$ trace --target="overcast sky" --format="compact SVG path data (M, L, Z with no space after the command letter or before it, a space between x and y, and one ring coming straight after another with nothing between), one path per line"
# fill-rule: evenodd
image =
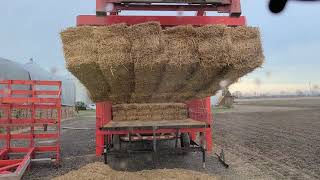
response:
M248 25L261 27L263 44L266 60L263 68L256 71L241 79L240 83L236 84L232 89L239 89L245 91L253 91L257 88L261 90L276 91L287 88L294 90L297 89L306 88L309 82L320 85L320 40L320 21L318 17L320 14L320 3L309 3L305 4L296 2L290 2L285 11L281 14L276 16L269 13L267 6L267 1L261 0L242 0L243 15L247 16ZM41 66L49 70L52 67L58 67L61 74L65 73L64 68L64 60L61 42L59 36L59 32L70 26L75 26L75 20L77 15L84 14L95 14L95 0L11 0L9 1L0 1L0 57L6 58L17 62L24 63L31 57ZM255 84L261 84L259 87Z

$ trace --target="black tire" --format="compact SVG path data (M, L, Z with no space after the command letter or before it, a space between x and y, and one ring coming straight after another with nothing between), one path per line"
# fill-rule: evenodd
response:
M181 147L186 148L190 147L190 138L188 133L181 133L180 139L181 145Z
M118 150L120 150L120 145L121 147L120 142L120 136L118 135L113 135L112 138L113 149L117 151Z

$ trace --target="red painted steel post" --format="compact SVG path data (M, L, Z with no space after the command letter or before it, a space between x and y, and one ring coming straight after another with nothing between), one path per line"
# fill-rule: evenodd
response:
M100 128L102 123L102 117L101 113L103 108L103 103L101 102L97 102L96 105L96 156L101 156L103 152L103 148L102 147L104 143L104 139L100 132Z
M32 102L31 118L32 124L35 123L36 113L35 104L36 103ZM30 149L32 147L34 147L34 126L31 126L31 128L30 132L31 136L29 144ZM32 82L31 88L32 94L32 98L35 98L35 90L36 90L35 86L35 82Z
M210 127L211 128L206 128L205 137L206 135L205 139L206 137L206 144L207 142L206 146L206 150L209 152L212 152L213 148L213 140L212 136L213 136L212 132L212 128Z
M56 148L57 154L56 153L57 164L61 163L60 162L61 157L60 153L61 149L61 138L60 140L61 132L61 128L60 130L61 126L61 96L62 88L62 84L60 81L58 86L59 90L59 94L58 96L59 100L58 105L56 102L57 112L57 121L58 125L57 130L58 137L57 138L57 144Z
M6 129L7 136L6 141L6 148L9 149L11 148L11 135L10 131L11 131L10 127L7 126ZM9 104L9 107L7 111L7 119L8 123L11 123L12 110L12 106L13 105ZM7 85L7 86L9 93L8 92L7 97L11 97L11 87L12 89L11 82L13 81L9 81Z
M106 0L96 0L96 12L105 12L106 10Z
M231 0L230 11L230 16L235 17L237 17L241 15L241 5L240 0Z
M195 141L197 136L197 133L194 131L189 133L191 140Z
M110 121L111 121L112 117L112 106L111 102L97 102L96 105L96 156L100 156L103 154L105 139L103 132L99 129L101 128Z
M205 136L206 140L206 148L208 152L212 152L213 148L213 141L212 143L213 139L212 136L213 136L212 131L212 121L213 119L211 111L211 98L209 97L208 96L205 100L205 104L207 112L207 121L210 125L210 127L208 128L206 128Z

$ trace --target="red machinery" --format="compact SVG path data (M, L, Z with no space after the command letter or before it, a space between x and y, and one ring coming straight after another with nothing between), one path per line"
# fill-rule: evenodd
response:
M17 179L21 178L24 172L29 165L31 161L53 161L57 164L59 164L60 158L60 144L61 94L61 81L40 81L18 80L2 80L0 83L0 178ZM45 157L37 158L36 155L41 154L50 154L54 157ZM46 112L45 118L44 117L38 113ZM54 89L52 90L40 90L42 89ZM39 142L40 139L47 141ZM49 144L47 139L51 140Z
M77 17L77 26L88 25L107 25L121 23L125 23L129 25L152 21L157 21L163 26L194 25L199 26L213 24L222 24L232 26L238 26L245 25L246 21L244 16L240 16L241 12L240 0L96 0L96 15L81 15ZM196 16L154 16L150 15L146 16L131 16L121 15L121 11L176 11L181 13L187 11L192 11L196 12ZM206 12L211 12L226 13L230 16L205 16Z
M103 26L121 23L125 23L129 25L152 21L157 21L164 27L170 26L187 25L201 26L205 25L220 24L231 26L241 26L246 24L246 19L241 14L240 0L148 0L96 0L96 15L81 15L77 17L77 26L91 25L96 26ZM199 151L203 151L203 163L205 160L205 151L212 151L212 118L210 106L210 98L187 102L189 115L194 121L191 125L187 122L184 124L167 124L163 125L155 124L150 124L142 126L130 125L132 126L120 125L112 121L112 106L111 102L101 102L97 103L96 120L96 156L104 155L107 164L107 155L115 153L112 149L118 150L117 152L129 153L126 151L119 151L117 143L119 142L119 135L121 135L123 141L148 140L153 140L153 145L152 152L158 151L156 144L157 140L163 138L168 139L172 138L176 139L176 148L178 137L182 141L186 134L190 136L192 148L186 147L177 148L178 150ZM153 16L151 11L175 11L181 14L181 16ZM121 14L129 11L133 11L137 13L141 11L149 15L138 15L130 16ZM206 16L206 12L222 13L229 14L226 16ZM196 16L183 16L185 11L194 11ZM199 138L200 144L195 143L198 134ZM168 133L172 135L161 136Z

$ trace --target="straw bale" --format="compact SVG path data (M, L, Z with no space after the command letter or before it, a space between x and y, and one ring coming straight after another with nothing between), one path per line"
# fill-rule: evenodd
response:
M221 69L226 66L230 63L230 58L231 42L225 26L220 25L214 26L211 25L198 28L197 29L198 47L197 45L199 56L199 62L193 72L191 78L189 78L187 83L185 86L178 90L179 94L178 96L174 96L170 101L176 101L181 98L181 96L188 100L195 97L198 91L202 90L207 88L209 84L213 83L214 81L220 74ZM205 96L210 96L210 94Z
M240 71L250 71L250 72L256 68L261 66L263 63L263 59L264 59L261 41L260 37L260 33L258 28L248 27L238 27L234 28L230 28L226 30L228 30L228 34L230 34L232 45L232 49L230 55L233 62L232 64L234 68L239 70Z
M165 47L163 55L162 53L162 58L165 59L166 64L164 70L158 90L154 94L153 98L158 99L163 99L170 100L174 95L172 93L178 90L186 85L194 70L199 59L197 51L197 46L198 42L197 37L197 33L196 29L191 26L177 26L179 27L170 28L163 31L164 35L164 41Z
M132 47L131 52L134 63L135 83L135 87L134 92L132 95L132 102L148 102L161 81L162 72L164 67L163 59L161 59L160 55L163 54L164 45L162 35L162 30L160 24L156 22L148 22L150 23L145 23L134 25L130 27L130 35L132 43Z
M198 28L197 27L197 31L199 39L198 48L200 59L200 65L203 67L223 67L232 63L232 59L230 57L231 46L232 46L230 37L226 26L218 25L215 26L211 25L209 26L205 26Z
M144 121L145 120L180 120L187 119L188 115L186 104L180 103L143 103L141 104L121 104L113 105L112 109L113 115L113 121L123 121L140 120Z
M94 36L96 40L97 48L97 59L101 70L104 77L110 86L110 99L115 102L121 101L126 101L131 98L131 93L134 87L134 66L132 62L130 51L131 49L131 45L128 34L128 27L123 24L118 24L110 26L96 28Z
M259 67L263 64L264 59L259 29L250 27L237 27L233 28L227 28L227 35L228 33L232 44L230 54L231 59L233 63L224 68L224 72L220 72L215 78L210 85L206 88L202 88L202 90L198 91L195 97L198 98L204 97L215 93L219 90L223 88L219 86L219 82L223 81L227 82L227 86L236 82L237 82L239 78L251 72L255 69Z
M61 32L61 38L63 43L64 55L67 60L66 63L68 70L79 79L82 84L87 88L90 93L90 96L93 101L98 101L104 99L108 99L110 91L110 86L103 76L101 71L97 62L97 57L96 44L93 38L95 27L79 27L77 28L70 28L65 31Z

